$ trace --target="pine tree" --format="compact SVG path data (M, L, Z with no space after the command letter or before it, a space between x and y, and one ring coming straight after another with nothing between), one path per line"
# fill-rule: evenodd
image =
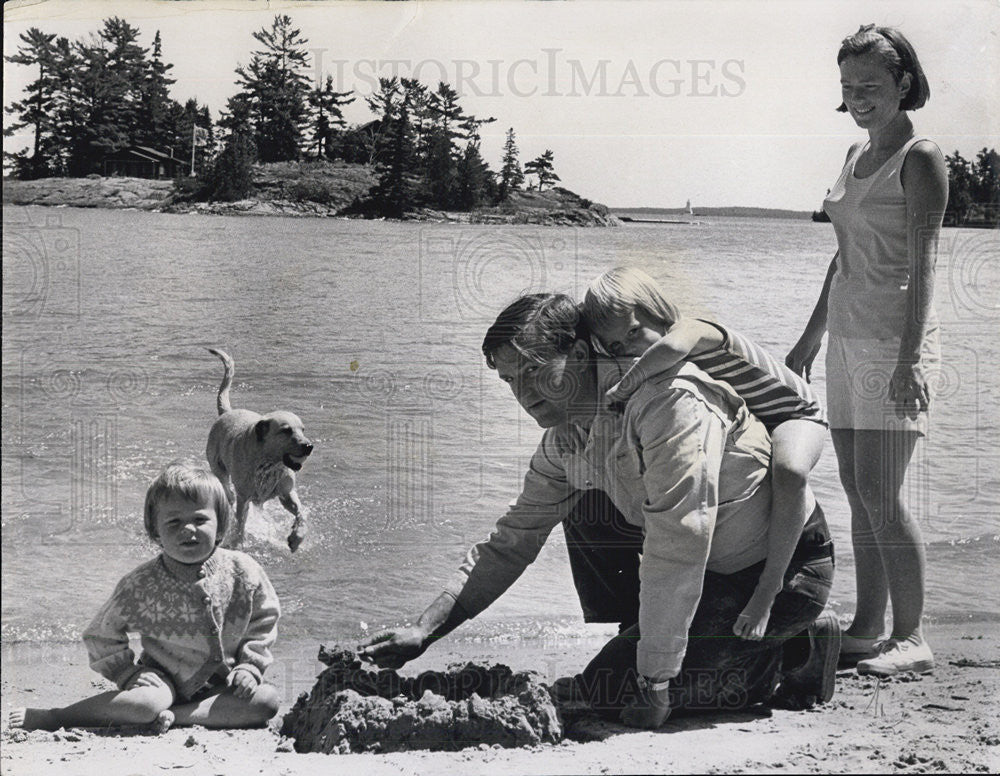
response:
M246 119L251 126L257 151L262 162L269 162L299 159L304 129L308 116L307 104L309 91L308 80L303 72L307 64L307 54L303 47L308 41L300 36L300 30L294 28L288 15L276 15L270 29L263 28L252 35L264 48L254 52L247 67L237 67L238 83L241 87L240 93L230 100L230 108L246 109Z
M351 103L356 99L351 92L336 92L333 88L333 77L328 75L323 87L316 87L309 94L308 102L312 110L312 150L317 158L330 158L333 152L333 141L338 129L345 126L342 107Z
M77 44L72 44L66 37L58 37L53 48L54 80L56 84L52 104L52 135L49 165L54 175L66 176L76 174L83 165L77 161L77 156L86 153L87 144L85 129L89 118L83 85L84 63Z
M554 171L553 165L554 155L552 151L547 149L543 154L528 162L524 166L524 173L527 175L536 175L538 182L538 191L542 191L548 185L561 179Z
M984 147L978 153L973 173L975 177L975 182L973 187L975 201L984 207L986 219L995 223L1000 221L1000 155L993 149L988 149Z
M455 206L458 198L459 174L458 169L459 153L456 141L464 136L464 126L468 118L458 103L458 93L445 82L440 82L436 91L428 95L427 110L430 121L426 136L423 171L430 200L438 207L447 209Z
M29 157L27 150L13 154L4 153L7 159L13 162L17 178L38 178L52 173L53 165L51 141L53 133L52 113L56 86L53 41L56 36L44 33L34 26L19 36L23 44L15 55L4 57L10 63L31 66L37 65L39 69L38 78L26 86L26 97L5 108L6 113L16 115L18 119L4 127L4 136L10 136L22 128L31 127L33 135L32 151Z
M176 103L169 97L169 87L176 81L167 75L174 65L163 62L161 36L158 30L154 38L151 58L146 64L138 113L138 124L134 138L136 143L151 146L158 149L173 149L179 145L179 138L171 121L171 114Z
M101 29L89 41L72 44L72 54L65 57L57 66L64 91L62 105L65 112L59 119L68 124L64 137L68 147L67 173L78 176L101 171L103 157L134 142L146 68L145 50L138 44L139 30L117 16L105 20Z
M246 133L237 132L230 135L223 149L201 177L201 194L211 201L233 201L247 198L253 191L252 170L257 153L252 140Z
M496 195L496 186L493 174L486 163L482 158L478 141L470 141L466 146L459 161L457 171L457 205L462 210L471 210L495 199Z
M415 152L421 161L419 167L426 158L430 139L430 134L433 119L430 107L431 99L427 86L414 79L400 78L400 90L409 108L409 115Z
M377 117L370 129L371 134L369 163L378 165L385 161L388 147L387 140L392 124L397 114L404 95L402 87L397 77L387 78L379 77L379 90L364 98L367 106Z
M505 201L509 196L511 192L519 189L524 182L524 175L518 160L518 150L515 135L513 128L509 128L506 137L498 190L498 197L500 201Z
M195 125L208 133L208 142L204 145L195 144L194 165L196 171L204 171L216 145L215 130L208 106L199 104L196 98L190 98L182 106L172 100L169 119L175 141L175 156L187 162L191 160ZM250 134L244 130L243 134Z
M146 57L147 51L138 44L140 30L119 17L112 17L105 20L102 28L99 32L100 48L104 55L101 63L101 75L104 80L102 116L108 137L95 137L94 145L102 152L114 151L135 141L135 137L139 123L148 67Z
M949 173L949 189L946 210L952 217L957 225L964 224L968 219L970 210L974 200L973 190L974 182L974 176L972 165L955 150L955 154L945 157Z
M175 80L168 75L173 66L163 60L161 35L156 33L151 54L139 44L140 30L119 17L104 19L101 28L86 39L71 42L66 38L47 35L34 28L21 36L26 45L7 61L18 64L39 64L40 78L30 85L25 99L7 107L8 113L17 113L20 120L6 129L7 134L29 125L35 130L33 151L12 155L16 170L26 174L81 175L102 171L103 157L133 143L165 150L190 152L191 119L168 92ZM211 119L205 107L198 126L211 128Z
M414 174L415 161L412 128L410 122L408 101L404 98L395 110L381 139L382 148L380 152L381 162L377 165L378 181L373 193L376 206L383 215L398 218L414 205L416 200L417 180Z

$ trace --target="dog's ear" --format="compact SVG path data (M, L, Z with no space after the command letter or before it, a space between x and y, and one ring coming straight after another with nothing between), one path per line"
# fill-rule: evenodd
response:
M270 426L270 421L266 419L262 419L255 424L255 431L256 437L259 442L262 442L268 433Z

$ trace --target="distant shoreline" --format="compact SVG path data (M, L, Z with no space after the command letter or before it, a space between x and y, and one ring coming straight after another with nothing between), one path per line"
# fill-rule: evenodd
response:
M792 219L800 220L809 220L812 215L811 211L798 211L794 210L743 206L713 207L692 207L690 211L686 208L624 207L618 207L608 206L611 213L618 217L630 217L634 219L654 219L659 217L684 218L696 218L706 216L737 217Z
M644 223L655 222L662 219L662 223L692 223L691 219L706 217L737 217L794 220L811 220L818 223L828 223L828 221L817 221L813 216L815 211L801 211L784 209L741 206L715 207L692 207L691 211L685 208L625 207L609 207L610 214L626 222ZM947 228L955 227L973 229L996 229L998 225L989 221L967 221L961 224L951 223L947 218L943 226Z

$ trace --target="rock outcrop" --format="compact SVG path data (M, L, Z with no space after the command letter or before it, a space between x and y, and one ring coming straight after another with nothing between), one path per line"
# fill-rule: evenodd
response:
M35 180L25 180L5 179L3 183L3 204L86 207L156 209L169 202L174 194L173 180L153 180L134 178L92 176L85 178L51 178Z

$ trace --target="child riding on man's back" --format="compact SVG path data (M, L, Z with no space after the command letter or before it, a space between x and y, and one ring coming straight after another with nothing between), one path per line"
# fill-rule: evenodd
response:
M755 592L734 625L734 632L745 639L763 639L774 598L781 589L783 578L803 526L816 505L807 480L820 455L827 428L821 406L808 384L748 339L715 323L683 317L663 295L653 279L639 269L619 267L602 274L589 287L581 310L596 339L595 345L614 357L639 357L620 382L606 394L611 402L623 402L647 377L686 359L716 379L729 383L772 435L772 524L786 528L769 534L769 554Z

